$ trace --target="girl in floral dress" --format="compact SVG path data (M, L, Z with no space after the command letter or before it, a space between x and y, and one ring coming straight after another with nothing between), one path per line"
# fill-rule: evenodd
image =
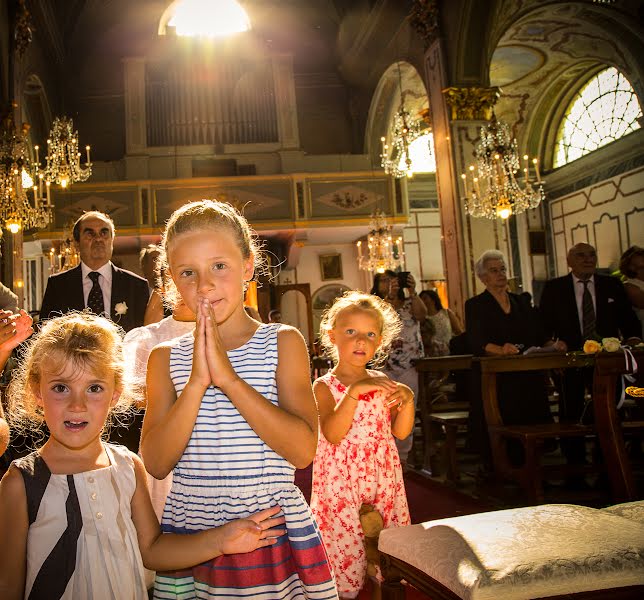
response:
M314 382L314 390L320 413L320 431L317 454L314 461L311 506L319 525L336 578L340 598L356 598L365 581L367 566L363 532L360 521L361 505L371 505L381 514L385 527L409 525L410 521L400 462L394 438L405 439L412 429L414 417L413 393L406 385L392 381L381 372L367 369L367 364L377 364L385 360L388 347L400 332L401 322L395 310L390 304L376 296L355 292L347 292L325 313L321 325L321 343L334 359L335 368Z

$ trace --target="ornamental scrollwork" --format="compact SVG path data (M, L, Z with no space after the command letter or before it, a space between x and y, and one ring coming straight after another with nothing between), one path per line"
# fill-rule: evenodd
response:
M432 43L440 34L438 4L437 0L414 0L410 15L410 24L425 42L425 48L428 48Z
M500 96L501 90L497 87L486 88L476 87L466 87L462 88L454 87L450 87L443 90L443 94L451 112L450 117L452 121L459 120L483 120L488 121L492 118L493 108Z

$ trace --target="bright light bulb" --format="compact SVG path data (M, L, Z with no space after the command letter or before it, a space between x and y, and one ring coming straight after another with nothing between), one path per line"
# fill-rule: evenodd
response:
M68 183L68 180L64 178L65 179L61 179L60 184L62 188L66 188Z
M13 234L15 234L19 232L21 228L21 224L18 220L10 218L6 220L5 224L8 230Z

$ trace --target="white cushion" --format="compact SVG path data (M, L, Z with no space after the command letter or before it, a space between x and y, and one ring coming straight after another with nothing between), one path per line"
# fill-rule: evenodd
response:
M490 512L438 520L410 526L383 530L378 541L380 551L410 564L444 585L465 600L517 600L632 585L644 585L644 525L600 510L574 505L552 504Z
M605 512L644 524L644 501L635 501L614 505L605 508L601 511Z

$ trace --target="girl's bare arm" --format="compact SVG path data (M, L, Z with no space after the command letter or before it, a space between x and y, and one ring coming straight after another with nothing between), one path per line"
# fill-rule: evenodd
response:
M140 451L148 472L157 479L164 479L174 467L183 453L190 439L197 416L205 388L189 380L178 399L169 372L170 349L169 345L161 345L154 348L149 357L146 382L147 409L143 422Z
M27 535L29 526L28 519L26 495L23 478L17 468L11 466L0 483L0 548L0 597L4 600L18 600L24 598L24 591L26 572Z
M319 381L314 384L314 394L318 407L320 422L320 427L326 439L333 444L339 444L349 431L353 420L358 403L358 399L347 394L336 404L333 396L327 385L323 381Z
M414 395L411 389L407 386L401 383L397 383L397 391L387 399L391 409L391 416L392 422L391 427L392 435L398 439L402 440L409 436L414 426L415 416Z

